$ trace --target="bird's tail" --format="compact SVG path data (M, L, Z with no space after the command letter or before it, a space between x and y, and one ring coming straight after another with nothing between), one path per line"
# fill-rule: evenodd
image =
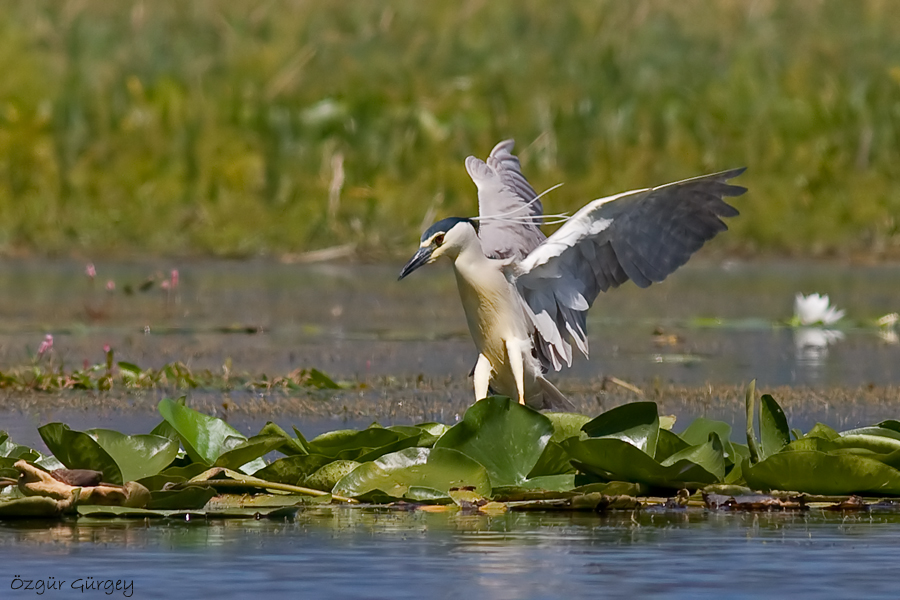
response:
M567 412L573 412L575 408L574 404L570 401L549 381L543 377L538 377L537 379L543 393L543 403L540 409L545 410L551 410Z

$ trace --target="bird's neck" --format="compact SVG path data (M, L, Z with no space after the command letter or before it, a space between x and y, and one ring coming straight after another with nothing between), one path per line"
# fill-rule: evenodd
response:
M483 275L499 270L499 262L485 256L481 247L480 243L466 245L453 260L454 266L459 276L461 276L474 283Z

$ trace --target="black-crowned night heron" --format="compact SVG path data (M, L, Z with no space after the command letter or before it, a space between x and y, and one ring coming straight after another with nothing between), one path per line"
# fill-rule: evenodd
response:
M544 376L550 369L561 370L563 363L571 367L573 342L586 357L589 349L585 329L587 311L599 293L631 280L641 288L664 280L707 241L728 228L719 217L733 217L739 213L722 198L742 195L747 189L725 183L745 170L735 169L656 187L626 192L590 202L562 224L548 239L539 229L544 219L541 201L522 173L518 159L511 153L512 139L497 144L485 163L472 155L466 159L466 169L478 188L479 216L474 218L446 218L434 224L422 234L420 248L399 274L401 280L419 267L445 256L452 261L470 332L480 353L473 374L476 401L488 396L489 389L537 409L570 409L572 405Z

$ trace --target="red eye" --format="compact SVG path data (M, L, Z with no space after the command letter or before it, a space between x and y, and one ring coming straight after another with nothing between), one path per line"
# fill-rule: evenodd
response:
M444 241L444 234L439 234L435 236L434 241L434 245L438 246L442 245Z

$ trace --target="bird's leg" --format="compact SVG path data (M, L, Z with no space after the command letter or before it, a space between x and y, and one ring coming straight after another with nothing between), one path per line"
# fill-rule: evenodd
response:
M476 400L481 400L488 396L490 376L492 371L492 366L488 358L483 354L480 353L474 369L474 385Z
M518 402L523 405L525 404L524 389L524 371L523 346L521 341L512 337L506 341L509 364L513 374L516 386L518 397Z

